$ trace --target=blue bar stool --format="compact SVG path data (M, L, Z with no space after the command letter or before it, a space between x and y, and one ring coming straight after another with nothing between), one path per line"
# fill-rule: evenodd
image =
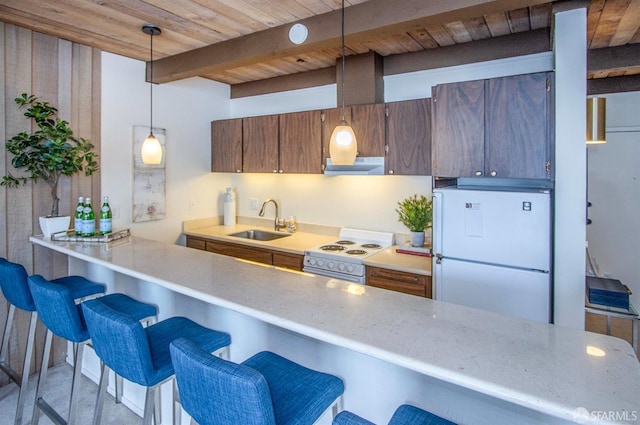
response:
M20 387L14 423L18 425L22 422L24 403L33 352L36 326L38 314L28 286L28 274L22 265L8 261L0 257L0 287L9 304L8 312L0 350L0 369L14 382ZM23 310L30 313L30 321L23 363L22 375L20 375L11 367L9 356L9 341L16 308ZM104 293L105 285L95 283L79 276L69 276L55 279L55 281L70 288L73 298L81 298Z
M456 424L426 411L410 405L404 404L397 408L389 422L388 425L456 425ZM334 418L333 425L376 425L348 411L343 411Z
M75 424L76 418L77 398L81 373L83 351L85 344L89 343L89 333L84 322L81 306L75 303L74 297L68 287L45 279L38 275L28 277L29 287L40 319L47 328L41 368L36 393L32 421L32 425L38 425L41 411L57 424ZM68 416L66 422L43 398L43 393L46 381L52 338L54 334L73 343L73 357L74 365ZM124 294L111 294L100 297L102 303L120 311L125 312L138 320L146 320L153 319L157 313L157 308L152 305L140 302Z
M147 388L143 420L143 425L150 425L153 416L156 424L162 423L160 416L160 385L173 379L174 372L169 351L169 344L176 338L183 337L191 340L194 344L207 352L219 352L227 354L231 335L206 328L184 317L172 317L145 328L136 320L127 315L117 311L104 302L102 297L84 302L82 306L95 351L103 363L93 424L100 425L108 369L112 369L117 374L131 381ZM179 401L174 383L173 406L173 424L180 424L180 409L175 408Z
M261 352L238 364L213 356L186 339L180 338L171 343L171 355L175 370L177 384L183 407L199 425L231 425L244 424L267 425L302 425L315 423L329 407L332 407L334 417L337 412L344 389L343 382L339 377L309 369L271 352Z

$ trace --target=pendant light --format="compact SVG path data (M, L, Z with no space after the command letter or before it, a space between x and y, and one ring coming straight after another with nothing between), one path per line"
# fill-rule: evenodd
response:
M342 118L338 126L334 129L330 139L330 157L334 165L352 165L355 161L357 150L357 140L354 132L345 119L345 29L344 0L342 0L341 40L342 58L341 90L342 106Z
M155 165L161 163L163 151L160 143L153 133L153 52L153 36L161 34L160 28L154 25L147 24L142 27L142 31L146 34L150 36L150 78L149 82L150 88L150 134L143 142L141 150L141 156L144 164Z
M587 98L587 125L586 144L602 144L606 143L606 98L600 98L594 97L592 98Z

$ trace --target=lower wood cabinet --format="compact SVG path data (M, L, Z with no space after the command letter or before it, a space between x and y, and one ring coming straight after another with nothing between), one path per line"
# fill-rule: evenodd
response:
M432 283L431 276L417 274L377 267L366 266L366 285L395 291L429 298L432 298Z
M229 256L276 266L301 271L303 266L303 255L291 254L269 249L250 247L244 245L190 236L187 236L186 246L192 248L203 250Z

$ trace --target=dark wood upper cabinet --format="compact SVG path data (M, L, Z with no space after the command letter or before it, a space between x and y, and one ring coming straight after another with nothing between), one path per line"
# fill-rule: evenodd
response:
M226 120L212 121L211 126L211 172L242 172L242 154L243 150L242 139L242 119L232 119Z
M243 119L243 172L264 173L268 173L279 172L279 122L278 115L267 115L265 116L251 117Z
M554 126L552 94L553 72L544 72L476 81L439 85L434 88L432 153L433 157L433 175L439 177L481 177L553 179Z
M382 157L385 153L385 104L369 104L367 105L355 105L350 107L351 111L351 120L349 123L352 127L356 136L358 156L365 157Z
M387 152L385 162L386 173L396 175L431 175L431 99L419 99L415 100L387 103Z
M486 137L488 142L485 148L487 171L491 177L544 179L550 177L551 151L552 144L550 140L552 136L553 120L551 116L551 73L537 73L492 79L487 81L487 126Z
M433 132L432 149L433 163L432 172L434 176L455 177L482 176L484 172L484 155L485 85L483 80L475 81L445 84L434 87L432 95L433 103Z
M322 173L321 116L321 111L308 111L280 115L280 134L279 157L280 171L286 173L300 173L315 174Z

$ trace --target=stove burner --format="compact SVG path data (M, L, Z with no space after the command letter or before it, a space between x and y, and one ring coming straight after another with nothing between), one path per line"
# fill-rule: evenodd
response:
M356 243L350 240L340 240L334 243L341 245L352 245Z
M378 249L382 247L381 245L373 243L368 243L366 244L362 244L361 247L363 248L374 249Z
M355 250L348 250L347 249L346 254L353 255L362 255L367 254L367 251L358 249L353 249Z
M342 251L346 248L340 245L331 244L329 245L324 245L319 248L323 251Z

